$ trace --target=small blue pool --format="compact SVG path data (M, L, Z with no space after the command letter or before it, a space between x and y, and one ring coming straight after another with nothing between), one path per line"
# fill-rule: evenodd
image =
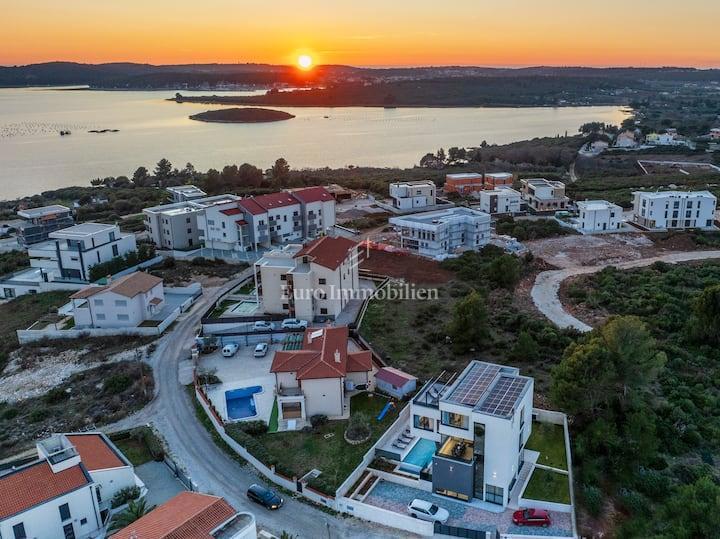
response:
M436 445L433 441L421 438L415 444L403 460L400 469L418 474L431 462L436 449Z
M226 403L228 419L233 420L244 419L256 416L257 413L254 395L263 391L262 386L252 386L252 387L229 390L225 392Z

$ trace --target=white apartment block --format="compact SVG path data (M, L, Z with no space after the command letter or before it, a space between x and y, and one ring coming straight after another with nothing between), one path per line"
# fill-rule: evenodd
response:
M94 223L85 223L49 233L50 240L29 246L28 252L31 267L41 269L45 276L45 280L56 280L69 279L88 282L91 267L136 250L137 248L134 234L121 232L117 225Z
M104 520L110 510L112 497L122 488L138 486L142 494L147 493L144 485L136 475L131 464L104 434L96 432L77 434L57 434L36 444L38 455L37 460L5 472L0 472L0 537L11 539L64 539L73 538L82 539L101 536Z
M578 215L577 221L579 229L587 233L599 232L617 230L621 228L622 224L622 208L618 205L602 200L577 201Z
M230 204L209 206L198 218L198 226L201 231L200 238L206 247L234 251L245 251L291 243L296 243L322 235L335 226L335 199L323 186L305 188L240 199Z
M335 319L348 303L359 292L359 281L357 243L346 238L325 236L317 239L304 246L297 244L290 244L278 249L271 251L255 263L255 278L262 296L263 311L269 314L280 314L313 322L316 318L325 319Z
M184 185L180 186L168 187L167 189L172 201L176 203L199 199L207 197L207 194L195 185Z
M393 207L402 210L408 210L436 205L436 193L437 189L433 181L427 180L424 181L396 182L389 184L389 194L393 201Z
M77 292L70 297L73 305L73 315L76 329L91 328L106 328L137 327L143 322L151 318L162 311L164 304L164 288L162 279L143 272L136 272L116 279L103 286L89 286Z
M645 228L662 230L692 228L708 229L713 228L717 198L708 191L677 191L645 192L639 191L633 193L633 221Z
M521 193L509 187L501 186L495 189L486 191L481 191L477 193L480 202L478 208L483 212L490 214L514 214L520 212L521 202Z
M214 206L229 207L241 198L234 195L220 195L177 202L143 209L145 227L153 242L159 249L178 250L201 248L201 230L198 225L199 217L203 215L207 208Z
M479 500L506 507L523 465L524 446L531 434L533 405L533 379L520 375L517 368L476 361L472 361L453 382L444 383L437 379L429 381L411 402L412 425L411 432L414 436L435 442L437 448L432 459L432 489L434 493L466 501Z
M529 208L535 212L555 211L567 208L569 200L565 195L565 184L558 181L551 181L543 178L521 179L521 193Z
M388 222L400 232L400 246L427 257L444 257L462 250L478 250L488 243L490 236L490 215L474 209L462 207L455 207L447 209L422 213L407 216L390 218Z

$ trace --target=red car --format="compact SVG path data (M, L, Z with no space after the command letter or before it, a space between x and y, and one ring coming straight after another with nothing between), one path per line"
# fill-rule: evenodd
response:
M530 526L538 526L547 527L551 525L551 520L548 511L539 509L526 509L522 510L514 511L512 520L514 524L521 526L525 525Z

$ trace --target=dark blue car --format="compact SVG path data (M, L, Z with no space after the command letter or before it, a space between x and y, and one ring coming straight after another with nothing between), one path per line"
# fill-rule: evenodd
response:
M284 500L277 494L273 491L263 486L256 484L252 484L247 491L247 495L250 500L262 505L268 509L273 510L279 509L283 504Z

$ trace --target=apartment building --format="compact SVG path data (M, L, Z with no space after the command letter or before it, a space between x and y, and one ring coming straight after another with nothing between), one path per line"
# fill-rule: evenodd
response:
M483 212L490 214L514 214L520 212L521 204L521 193L507 186L502 185L494 189L485 191L478 192L479 204L478 208Z
M360 288L359 283L357 243L347 238L324 236L305 245L291 244L271 251L255 263L255 278L262 296L263 311L269 314L280 314L313 322L316 318L327 319L335 319L352 298L356 296Z
M715 212L717 199L710 191L677 191L645 192L639 191L633 193L633 221L644 228L659 230L692 228L709 229L714 227Z
M195 185L185 185L181 186L176 186L165 188L170 196L172 202L177 203L199 199L207 197L207 194Z
M18 228L18 237L20 244L26 247L29 245L34 244L48 240L51 232L72 226L74 222L70 208L60 205L51 205L42 207L29 209L19 210L16 214L25 221Z
M70 297L73 307L74 327L78 329L87 328L107 328L136 327L146 320L161 312L164 305L164 288L162 279L143 272L136 272L116 279L103 286L89 286L75 293Z
M122 256L137 249L134 233L122 233L117 225L94 223L84 223L50 233L48 241L32 245L28 250L31 267L42 269L47 279L72 279L86 282L90 280L89 274L91 266L108 261L115 257Z
M482 173L460 173L456 174L450 174L446 175L445 183L443 188L445 193L470 194L470 193L480 191L484 189L484 181Z
M536 212L545 212L561 210L566 208L570 198L565 196L565 184L558 181L551 181L543 178L521 179L521 193L529 208Z
M143 209L145 227L153 242L159 249L182 250L197 248L201 248L201 230L198 221L207 209L214 206L227 207L233 204L241 198L234 195L219 195L210 197L191 199Z
M436 450L432 458L432 489L434 493L466 501L479 500L506 507L523 463L524 447L532 431L533 379L519 374L516 368L473 360L452 383L444 383L436 379L427 383L411 402L411 434L436 443Z
M462 207L454 207L449 209L427 212L406 216L389 218L389 223L395 227L400 236L400 246L428 257L444 257L460 251L469 249L478 250L488 243L490 236L490 215L474 209Z
M36 444L38 459L16 468L0 472L0 537L11 539L41 538L46 539L90 538L100 536L104 520L110 510L112 497L120 490L127 487L140 487L142 493L146 492L144 485L135 474L133 466L104 434L97 432L72 434L57 434Z
M402 210L408 210L432 206L436 205L436 188L435 183L429 180L423 181L399 182L394 182L389 185L389 195L393 201L393 207Z
M306 188L241 199L226 205L216 205L207 208L198 218L198 224L205 247L236 251L245 251L302 241L320 236L335 226L335 198L323 187Z
M587 233L599 232L617 230L621 228L622 224L622 208L615 204L602 200L590 200L586 201L580 201L576 203L578 211L577 223L580 230Z

